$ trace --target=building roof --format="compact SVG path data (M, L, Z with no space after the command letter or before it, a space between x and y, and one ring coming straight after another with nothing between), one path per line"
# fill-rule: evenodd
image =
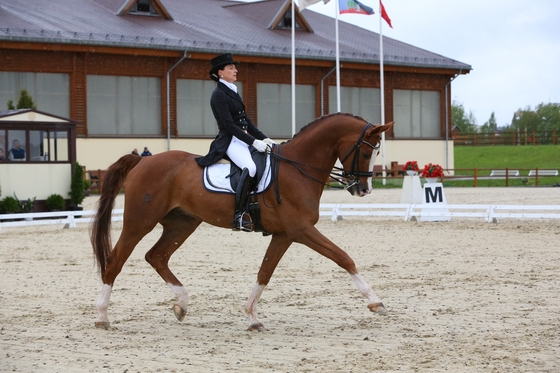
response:
M26 108L28 109L4 110L0 110L0 123L11 122L16 122L43 123L47 122L60 123L70 123L75 125L77 122L73 120L34 109Z
M291 57L291 29L271 29L272 23L285 9L289 9L290 0L266 0L249 3L219 0L152 0L154 13L132 12L138 2L147 2L147 0L11 0L0 4L0 40L141 48L216 53L227 51L234 54L287 58ZM296 31L296 59L335 60L335 19L304 9L299 15L299 23L305 29ZM467 73L473 68L469 65L384 36L384 65L391 65L430 68L442 68ZM339 56L341 62L379 63L379 34L339 20Z

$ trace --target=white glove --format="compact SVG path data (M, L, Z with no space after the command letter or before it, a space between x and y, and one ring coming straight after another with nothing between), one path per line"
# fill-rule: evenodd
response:
M265 138L264 140L261 140L268 145L276 144L274 140L273 142L273 140L269 138Z
M267 149L267 145L264 141L256 139L255 139L252 145L257 151L261 152L265 152Z

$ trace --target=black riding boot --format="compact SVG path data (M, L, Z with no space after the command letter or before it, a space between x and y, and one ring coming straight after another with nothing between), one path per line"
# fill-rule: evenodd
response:
M244 168L241 175L236 191L235 202L235 210L232 230L235 231L243 230L241 231L252 232L252 222L244 220L243 217L245 213L245 209L248 197L251 191L251 187L253 183L253 178L249 176L249 172L247 168Z

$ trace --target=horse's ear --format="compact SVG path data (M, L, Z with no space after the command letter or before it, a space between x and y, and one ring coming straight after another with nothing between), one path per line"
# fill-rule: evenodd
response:
M366 132L366 136L379 135L383 132L385 132L389 130L393 127L394 123L395 122L391 122L384 125L377 125L369 128Z

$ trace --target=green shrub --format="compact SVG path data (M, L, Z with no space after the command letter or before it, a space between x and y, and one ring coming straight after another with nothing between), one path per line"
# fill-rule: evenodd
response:
M48 211L63 211L65 210L66 202L64 198L59 194L52 194L45 200L46 206Z
M76 161L73 166L71 181L70 190L70 198L72 206L76 206L80 205L83 201L85 197L84 193L85 189L84 180L84 171L82 166Z
M6 197L0 201L0 213L9 214L15 213L19 213L20 211L20 205L19 201L15 198L10 196Z

